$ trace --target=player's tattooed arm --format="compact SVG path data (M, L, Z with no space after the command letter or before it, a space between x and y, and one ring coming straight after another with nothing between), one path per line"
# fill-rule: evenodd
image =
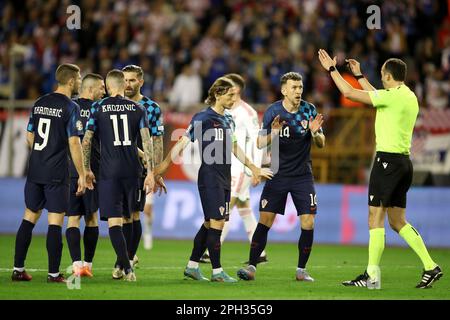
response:
M140 131L141 135L144 154L145 163L147 164L147 170L152 172L153 168L153 162L154 156L151 138L149 132L147 128L141 128Z
M27 132L27 137L26 135L27 143L30 149L34 148L33 147L34 139L34 133L32 132Z
M153 141L154 158L154 162L155 166L159 165L163 160L163 137L161 134L160 136L156 136L152 137Z
M93 190L93 187L91 183L88 184L86 181L85 171L83 165L83 154L80 139L78 136L70 136L69 139L69 144L70 156L79 176L78 180L77 189L76 195L79 196L84 194L86 187Z
M83 161L84 169L87 171L91 171L90 163L91 153L92 140L94 135L94 132L88 129L85 133L82 143L83 153Z
M236 158L252 171L252 174L255 179L259 179L263 177L267 179L271 179L273 175L273 173L270 169L264 168L260 168L254 165L250 159L248 159L242 149L238 146L237 141L234 141L232 151Z
M85 179L86 185L88 189L93 190L94 186L93 185L96 181L95 175L93 173L90 166L91 152L92 139L94 134L94 132L88 129L85 133L81 146L82 146L82 158L83 156L82 166L84 169ZM78 173L80 178L81 176L80 172L77 168Z
M154 171L155 175L156 176L164 174L165 172L173 161L177 158L190 142L190 139L186 136L182 136L172 148L167 155L163 161L157 166L156 166Z
M153 191L155 184L153 169L153 151L151 138L149 132L148 128L141 128L140 131L142 142L145 160L147 167L147 175L144 181L144 188L147 194Z

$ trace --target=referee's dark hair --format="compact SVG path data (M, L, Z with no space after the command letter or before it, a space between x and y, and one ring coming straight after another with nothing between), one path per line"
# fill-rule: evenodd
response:
M77 65L73 64L70 64L66 63L68 64L63 64L59 65L55 73L55 77L58 84L61 85L66 85L70 79L75 79L80 71L80 69Z
M407 70L407 66L406 63L401 60L397 58L391 58L387 60L386 61L384 65L385 67L385 72L389 72L393 77L394 80L399 81L405 81L406 77Z
M281 86L282 86L287 83L288 80L301 81L302 81L302 77L300 73L294 72L288 72L283 75L280 80Z
M134 65L128 65L122 68L123 73L124 72L135 72L139 79L142 79L144 74L143 70L140 66Z

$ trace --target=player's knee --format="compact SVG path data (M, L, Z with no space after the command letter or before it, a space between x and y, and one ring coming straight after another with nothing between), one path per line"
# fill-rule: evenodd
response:
M121 218L109 218L108 221L108 227L111 228L117 226L122 226L124 222L125 219Z
M81 216L70 216L68 217L67 228L73 228L71 227L79 228L80 224L80 222Z
M123 218L123 223L126 224L134 222L133 221L133 217L128 217L130 218Z
M225 219L218 220L212 219L210 221L210 227L214 229L221 230L223 229L225 223Z
M314 228L314 216L312 215L302 215L300 216L301 224L301 228L305 230L313 230Z
M35 212L27 208L25 211L23 219L28 221L34 224L36 224L40 217L42 212L42 210Z
M141 220L140 219L140 213L139 211L137 212L133 212L132 216L132 220L135 221Z
M85 222L87 227L98 227L98 221L97 214L96 212L90 215L90 216L85 218Z
M51 225L55 225L62 226L64 221L64 214L62 213L48 213L48 224Z
M259 223L260 223L270 228L272 226L275 219L276 215L271 213L265 213L261 212L260 214Z

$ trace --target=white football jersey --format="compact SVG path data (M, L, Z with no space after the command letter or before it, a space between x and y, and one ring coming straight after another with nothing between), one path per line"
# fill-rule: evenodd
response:
M227 111L232 115L235 125L235 129L234 133L239 147L243 150L248 158L257 166L261 166L262 150L257 148L257 139L260 128L257 111L241 99L233 109ZM251 171L242 164L233 154L232 159L231 166L232 176L246 171L247 175L251 175Z

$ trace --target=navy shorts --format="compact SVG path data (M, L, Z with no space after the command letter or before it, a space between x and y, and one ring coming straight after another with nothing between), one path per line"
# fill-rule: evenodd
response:
M110 218L120 218L124 217L127 218L131 217L130 213L138 211L136 206L137 202L136 200L138 195L138 178L127 178L125 179L110 179L100 180L98 183L98 192L100 212L100 217L102 221L106 221Z
M70 192L69 207L66 216L88 216L94 213L98 210L98 194L97 187L93 190L86 189L85 194L81 196L76 196L78 178L72 178L70 185Z
M260 200L259 209L261 211L274 213L283 215L285 210L288 193L291 193L291 196L297 211L297 215L308 214L317 214L317 207L316 194L314 186L314 180L312 175L307 175L292 177L280 177L275 175L273 179L267 181L262 192Z
M46 209L52 213L63 213L67 212L69 204L69 185L65 184L42 184L31 182L27 180L24 190L25 200L26 207L33 212L37 212L42 209Z
M218 186L216 187L205 188L203 187L198 187L203 210L205 219L207 222L211 219L217 220L221 220L223 219L228 220L229 213L230 191L224 188Z
M139 209L136 211L143 211L144 209L146 198L146 192L147 191L143 190L145 177L141 177L140 179L139 177L139 183L138 188L139 186L136 202L136 207Z

